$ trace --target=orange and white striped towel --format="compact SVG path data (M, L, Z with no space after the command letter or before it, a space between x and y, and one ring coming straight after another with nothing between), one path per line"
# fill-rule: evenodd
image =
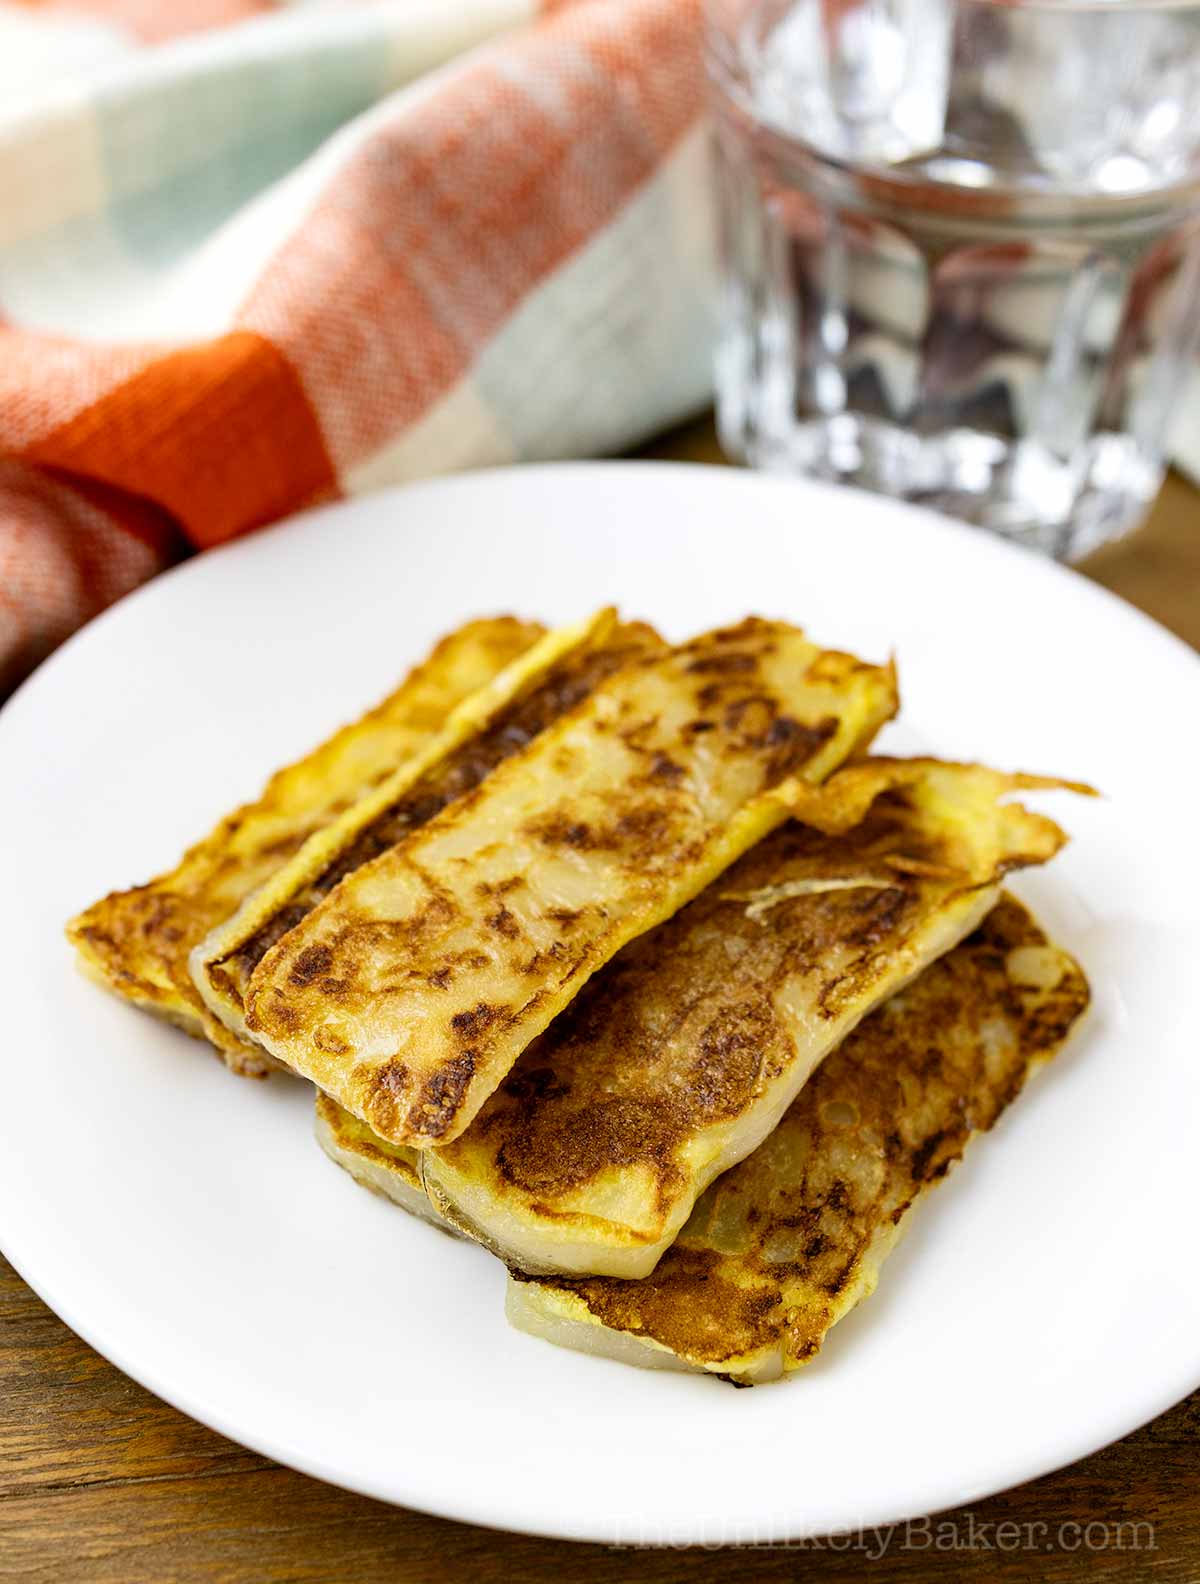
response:
M712 272L704 185L699 0L391 0L282 6L251 0L95 0L17 5L0 2L0 694L87 617L192 547L210 547L307 504L463 466L617 450L699 407L709 391Z

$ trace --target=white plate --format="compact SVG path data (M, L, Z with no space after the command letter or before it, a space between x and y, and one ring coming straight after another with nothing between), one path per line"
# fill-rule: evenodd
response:
M348 1488L448 1516L550 1535L601 1540L764 1541L892 1520L975 1498L1080 1457L1164 1409L1200 1382L1200 1261L1195 1260L1195 1159L1200 1130L1200 822L1196 817L1200 667L1190 650L1082 578L945 521L854 492L709 469L630 464L535 468L458 478L325 509L176 569L92 625L47 663L0 715L4 860L0 1243L24 1276L85 1339L163 1398L248 1446ZM314 1147L308 1086L234 1080L197 1044L111 999L76 973L60 928L95 895L153 874L281 764L384 692L437 634L473 614L509 609L561 622L610 599L678 636L752 611L798 619L821 641L900 660L906 724L884 741L1094 781L1107 800L1046 799L1076 836L1064 857L1024 889L1091 975L1097 1004L1088 1029L919 1212L877 1295L834 1331L819 1360L792 1381L746 1393L709 1379L641 1371L559 1350L505 1328L502 1267L476 1248L452 1242L361 1191Z

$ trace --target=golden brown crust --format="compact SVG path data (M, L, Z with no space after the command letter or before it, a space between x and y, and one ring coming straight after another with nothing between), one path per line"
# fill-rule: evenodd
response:
M625 666L662 651L666 644L647 623L619 624L592 643L566 653L529 691L514 698L484 727L434 765L353 836L314 877L281 902L238 949L207 967L240 1002L253 972L268 950L296 925L348 875L391 848L459 798L474 790L497 766L529 745L543 730L586 698L601 682ZM312 978L322 971L311 957L298 971ZM506 915L501 903L491 922L502 931Z
M787 625L751 620L625 668L473 791L347 879L264 957L249 983L247 1024L272 1052L304 1073L386 1138L422 1148L460 1133L521 1050L623 942L671 913L784 815L765 793L794 775L818 780L871 735L896 707L891 673L815 647Z
M442 640L387 699L299 761L273 776L258 799L232 812L187 853L176 868L146 884L110 894L72 920L67 929L87 971L110 990L215 1043L232 1069L258 1074L277 1065L265 1052L245 1045L207 1013L188 972L189 951L237 907L317 829L326 824L440 728L447 712L536 642L542 627L507 616L470 622Z
M664 1347L691 1365L737 1378L763 1378L801 1366L817 1352L829 1328L869 1291L907 1210L958 1161L972 1135L987 1130L1020 1092L1031 1069L1057 1052L1087 1007L1090 992L1077 963L1053 946L1023 908L1006 896L973 935L868 1018L818 1070L772 1135L754 1154L713 1183L653 1275L636 1282L599 1278L532 1278L534 1305L551 1316L618 1332Z
M959 938L994 900L997 880L1014 867L1049 859L1065 839L1055 823L1002 798L1031 779L934 761L869 760L844 769L795 801L837 835L795 821L769 836L677 915L625 948L525 1052L463 1137L422 1157L425 1188L444 1215L457 1218L510 1263L525 1269L634 1276L649 1272L711 1178L754 1149L817 1063L861 1016Z

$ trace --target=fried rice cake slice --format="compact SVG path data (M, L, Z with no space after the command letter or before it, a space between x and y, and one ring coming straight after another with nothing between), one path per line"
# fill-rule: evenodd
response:
M254 970L274 944L301 922L340 882L479 785L500 763L518 752L619 668L666 648L665 642L645 623L621 623L613 608L605 608L583 623L549 632L487 685L464 701L422 751L311 839L230 919L223 922L191 953L192 980L212 1013L244 1041L253 1039L245 1024L244 995Z
M753 618L626 666L459 800L387 852L356 870L269 951L253 972L245 998L247 1026L272 1054L309 1078L389 1142L422 1149L458 1137L525 1048L621 946L672 914L788 813L776 794L783 785L817 783L871 738L898 705L893 671L817 647L792 625Z
M654 1274L638 1281L510 1276L506 1308L512 1325L557 1344L635 1364L712 1373L742 1386L775 1380L801 1368L816 1355L831 1328L874 1290L883 1264L917 1205L959 1160L971 1139L991 1128L1034 1071L1060 1050L1087 1010L1090 989L1077 962L1051 942L1026 909L1007 894L969 937L871 1015L818 1069L773 1133L753 1154L710 1186Z
M807 797L806 815L766 838L682 912L632 944L588 985L519 1061L462 1137L421 1157L422 1184L439 1211L514 1267L535 1273L600 1274L629 1279L647 1275L669 1248L708 1184L762 1144L818 1065L866 1015L969 933L996 901L1004 874L1051 859L1066 839L1055 822L1010 800L1010 794L1039 780L952 762L875 760L847 767Z
M544 633L542 625L507 616L470 621L444 638L380 704L270 779L260 796L224 817L172 870L142 885L111 893L72 919L66 928L84 971L113 993L197 1036L210 1038L232 1070L257 1077L277 1065L261 1048L235 1037L208 1012L187 969L189 954L211 929L236 911L305 841L421 748L440 730L448 713L531 647Z

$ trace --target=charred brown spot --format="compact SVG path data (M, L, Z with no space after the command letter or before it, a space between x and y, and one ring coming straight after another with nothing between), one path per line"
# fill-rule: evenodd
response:
M497 882L481 881L477 882L475 888L478 894L485 896L504 896L519 888L524 882L521 876L514 875Z
M586 822L575 820L561 813L555 813L529 823L526 830L547 846L566 847L580 851L587 850L596 844L592 830Z
M333 952L327 945L316 945L303 948L298 954L291 966L288 976L290 982L299 987L306 987L319 977L329 971L333 962Z
M654 1100L625 1097L597 1098L585 1109L565 1115L552 1109L531 1108L525 1120L517 1123L497 1154L496 1165L503 1178L532 1194L559 1193L613 1166L627 1165L649 1157L657 1161L665 1174L670 1171L671 1124Z
M687 775L685 769L667 754L660 751L655 754L651 765L643 778L648 782L677 787Z
M558 1099L569 1092L569 1085L561 1080L553 1069L535 1067L512 1072L502 1087L513 1099L521 1101L544 1101Z
M672 817L670 810L662 807L635 805L621 813L606 827L596 828L584 822L571 820L559 812L543 818L526 827L529 832L548 845L568 848L578 851L604 851L621 853L631 859L641 859L667 847L671 839Z
M766 737L767 747L781 746L793 742L798 738L806 736L811 732L811 728L802 727L799 722L788 716L779 716L772 723Z
M247 1006L247 1025L253 1031L274 1029L289 1033L297 1027L300 1021L298 1012L287 1002L273 995L269 1004L264 1007L260 1000Z
M713 1122L724 1116L737 1116L749 1101L760 1071L765 1050L778 1036L769 1006L759 1000L723 1008L707 1025L699 1037L697 1055L688 1074L697 1122Z
M451 1019L451 1026L457 1035L466 1039L475 1039L503 1016L504 1009L480 1001L473 1009L455 1014Z
M946 1135L944 1130L938 1130L925 1139L912 1156L910 1171L914 1181L921 1182L936 1174L936 1168L931 1172L931 1165ZM943 1163L942 1168L943 1173L948 1163Z
M766 745L778 713L778 705L775 699L766 695L751 695L733 700L727 704L723 717L723 724L728 733L739 736L747 747L759 748Z
M486 917L485 922L489 928L506 939L516 939L521 932L515 916L508 908L501 906L496 912Z
M728 676L741 675L755 671L760 663L759 656L743 652L730 652L702 656L690 662L686 668L689 673L695 675L705 675Z
M670 811L663 808L651 807L630 810L619 817L605 845L625 852L630 859L640 861L669 849L672 835L672 817Z
M568 955L568 947L561 941L553 941L545 948L533 954L518 965L517 971L527 977L538 973L550 963L563 961Z
M836 735L840 723L830 716L812 725L799 722L789 717L779 716L772 724L767 734L767 746L773 750L767 769L768 780L777 781L803 767Z
M399 1098L406 1092L410 1082L410 1073L408 1067L396 1057L389 1059L374 1072L372 1080L372 1087L376 1094L394 1099Z
M410 1108L406 1121L409 1131L415 1135L435 1139L442 1136L452 1124L474 1074L478 1052L468 1049L445 1064L428 1078L422 1087L418 1101Z
M652 1277L636 1282L600 1277L554 1279L553 1287L577 1294L601 1321L617 1330L652 1337L686 1354L706 1356L713 1362L736 1358L770 1341L780 1328L781 1316L777 1294L748 1293L722 1274L720 1257L709 1249L672 1249L668 1269L661 1263Z

